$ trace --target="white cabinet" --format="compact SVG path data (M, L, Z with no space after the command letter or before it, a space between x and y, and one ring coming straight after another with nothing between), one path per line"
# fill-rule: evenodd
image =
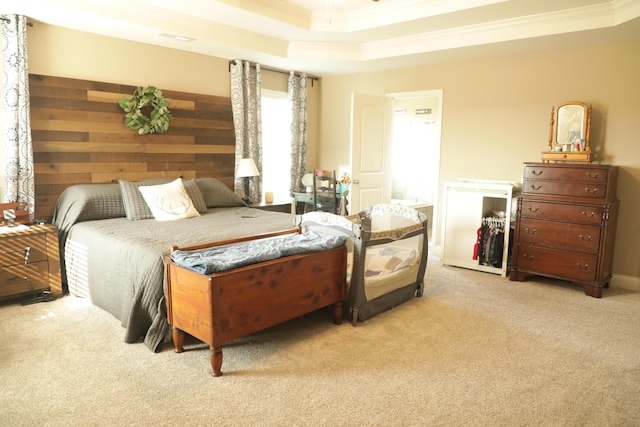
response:
M519 190L519 184L500 181L480 181L464 180L466 181L444 183L444 197L442 231L443 252L441 260L442 264L472 269L497 274L506 277L508 271L509 247L509 240L511 229L511 215L513 198ZM484 265L474 258L474 247L478 239L478 231L482 224L483 218L493 217L499 212L504 218L503 236L502 261L500 265Z

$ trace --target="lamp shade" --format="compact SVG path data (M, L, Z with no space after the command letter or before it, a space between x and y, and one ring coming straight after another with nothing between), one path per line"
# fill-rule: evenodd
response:
M242 158L239 163L236 177L249 177L258 176L259 172L252 158Z

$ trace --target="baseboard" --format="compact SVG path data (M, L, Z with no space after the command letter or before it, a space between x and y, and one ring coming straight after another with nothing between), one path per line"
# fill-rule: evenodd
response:
M610 287L614 288L623 289L636 292L640 292L640 277L630 276L618 274L613 273L610 282ZM442 252L442 245L435 245L432 247L430 247L430 251L429 256L433 256L437 258L441 258Z
M613 274L610 283L610 287L623 289L638 292L640 292L640 277L622 275L618 274Z
M429 250L429 254L432 255L432 254L439 258L441 258L442 254L442 246L440 245L430 245Z

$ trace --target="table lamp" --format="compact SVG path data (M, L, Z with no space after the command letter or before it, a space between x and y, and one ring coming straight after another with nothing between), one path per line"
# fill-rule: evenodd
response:
M237 177L244 179L244 189L245 197L242 199L248 204L252 204L253 202L249 195L249 178L260 175L258 170L252 158L242 158L239 163L237 173Z

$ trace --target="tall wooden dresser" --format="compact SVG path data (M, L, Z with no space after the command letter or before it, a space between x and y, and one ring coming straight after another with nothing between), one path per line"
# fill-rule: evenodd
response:
M618 167L609 165L554 163L525 163L523 188L517 203L516 224L510 281L524 281L526 275L537 275L570 281L583 286L586 294L599 299L603 287L608 287L611 275L618 209L616 194Z

